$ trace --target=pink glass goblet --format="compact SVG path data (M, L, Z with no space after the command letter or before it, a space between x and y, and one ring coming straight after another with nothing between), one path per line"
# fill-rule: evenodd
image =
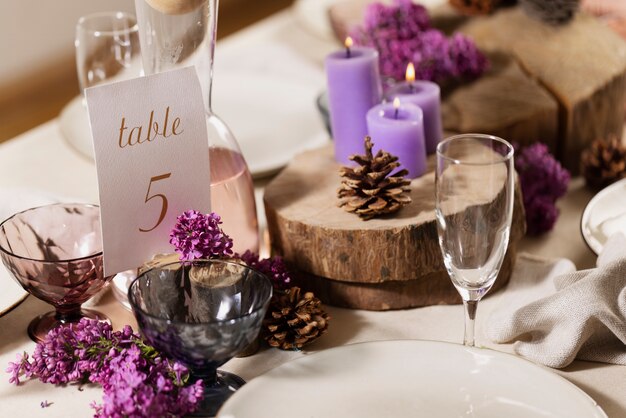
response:
M30 294L54 306L55 310L37 317L29 324L28 335L36 342L41 342L50 330L63 324L77 322L83 317L109 321L103 314L92 310L81 309L81 305L105 286L111 277L105 277L103 270L102 243L99 207L85 204L54 204L30 209L16 214L0 224L0 256L4 264L16 281Z

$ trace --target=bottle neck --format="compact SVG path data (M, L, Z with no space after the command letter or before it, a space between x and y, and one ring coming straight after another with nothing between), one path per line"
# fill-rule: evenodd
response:
M193 65L196 69L203 93L206 113L211 113L211 97L214 53L217 30L218 4L220 0L135 0L143 64L145 74L154 74L173 69Z

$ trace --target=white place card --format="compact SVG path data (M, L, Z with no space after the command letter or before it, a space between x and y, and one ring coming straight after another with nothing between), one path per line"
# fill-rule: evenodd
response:
M169 233L179 215L186 210L193 209L206 213L210 212L210 177L208 140L201 87L194 68L190 67L172 71L86 89L86 97L94 145L99 187L105 275L110 275L137 267L158 253L174 252L169 240Z

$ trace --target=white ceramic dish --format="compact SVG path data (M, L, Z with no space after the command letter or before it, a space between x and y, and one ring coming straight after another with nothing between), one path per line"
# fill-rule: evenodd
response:
M607 187L594 196L587 205L583 213L581 221L581 231L584 239L587 244L596 254L600 254L605 244L610 236L618 232L626 234L626 178Z
M2 266L0 266L0 317L6 314L16 307L25 300L28 294L10 275L10 273Z
M319 93L318 88L272 76L230 72L221 74L217 77L213 86L213 110L231 129L237 139L253 176L260 177L273 173L287 164L293 156L305 150L321 146L330 140L325 132L323 123L316 110L315 101Z
M382 341L350 345L324 351L286 363L246 384L229 399L218 414L218 418L285 418L299 416L310 418L367 418L371 417L486 418L606 418L607 416L591 398L570 382L547 370L520 358L486 349L476 349L448 343L421 341Z
M328 9L335 4L347 0L296 0L293 6L293 9L297 22L310 33L322 39L329 40L335 40L335 36L331 25L328 13ZM415 2L423 5L428 8L433 8L444 4L447 0L415 0ZM392 0L381 0L386 3L390 3Z
M261 177L274 173L288 163L294 155L302 151L320 146L329 141L321 120L315 109L315 101L319 89L282 79L246 73L231 73L221 74L213 85L213 108L231 129L238 141L243 154L254 177ZM63 110L60 115L60 129L67 141L84 156L93 159L93 151L87 113L81 102L81 97L75 97Z

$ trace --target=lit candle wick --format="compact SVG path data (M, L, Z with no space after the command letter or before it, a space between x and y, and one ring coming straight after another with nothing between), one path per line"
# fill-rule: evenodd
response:
M415 75L415 68L413 63L409 62L407 66L405 80L406 78L407 83L409 83L409 88L411 93L414 93L415 85L414 87Z
M346 54L347 58L350 58L351 56L351 48L353 45L353 40L349 35L345 40L344 44L346 49Z
M398 119L399 115L400 102L399 98L396 97L393 102L394 112L394 118L397 119Z

